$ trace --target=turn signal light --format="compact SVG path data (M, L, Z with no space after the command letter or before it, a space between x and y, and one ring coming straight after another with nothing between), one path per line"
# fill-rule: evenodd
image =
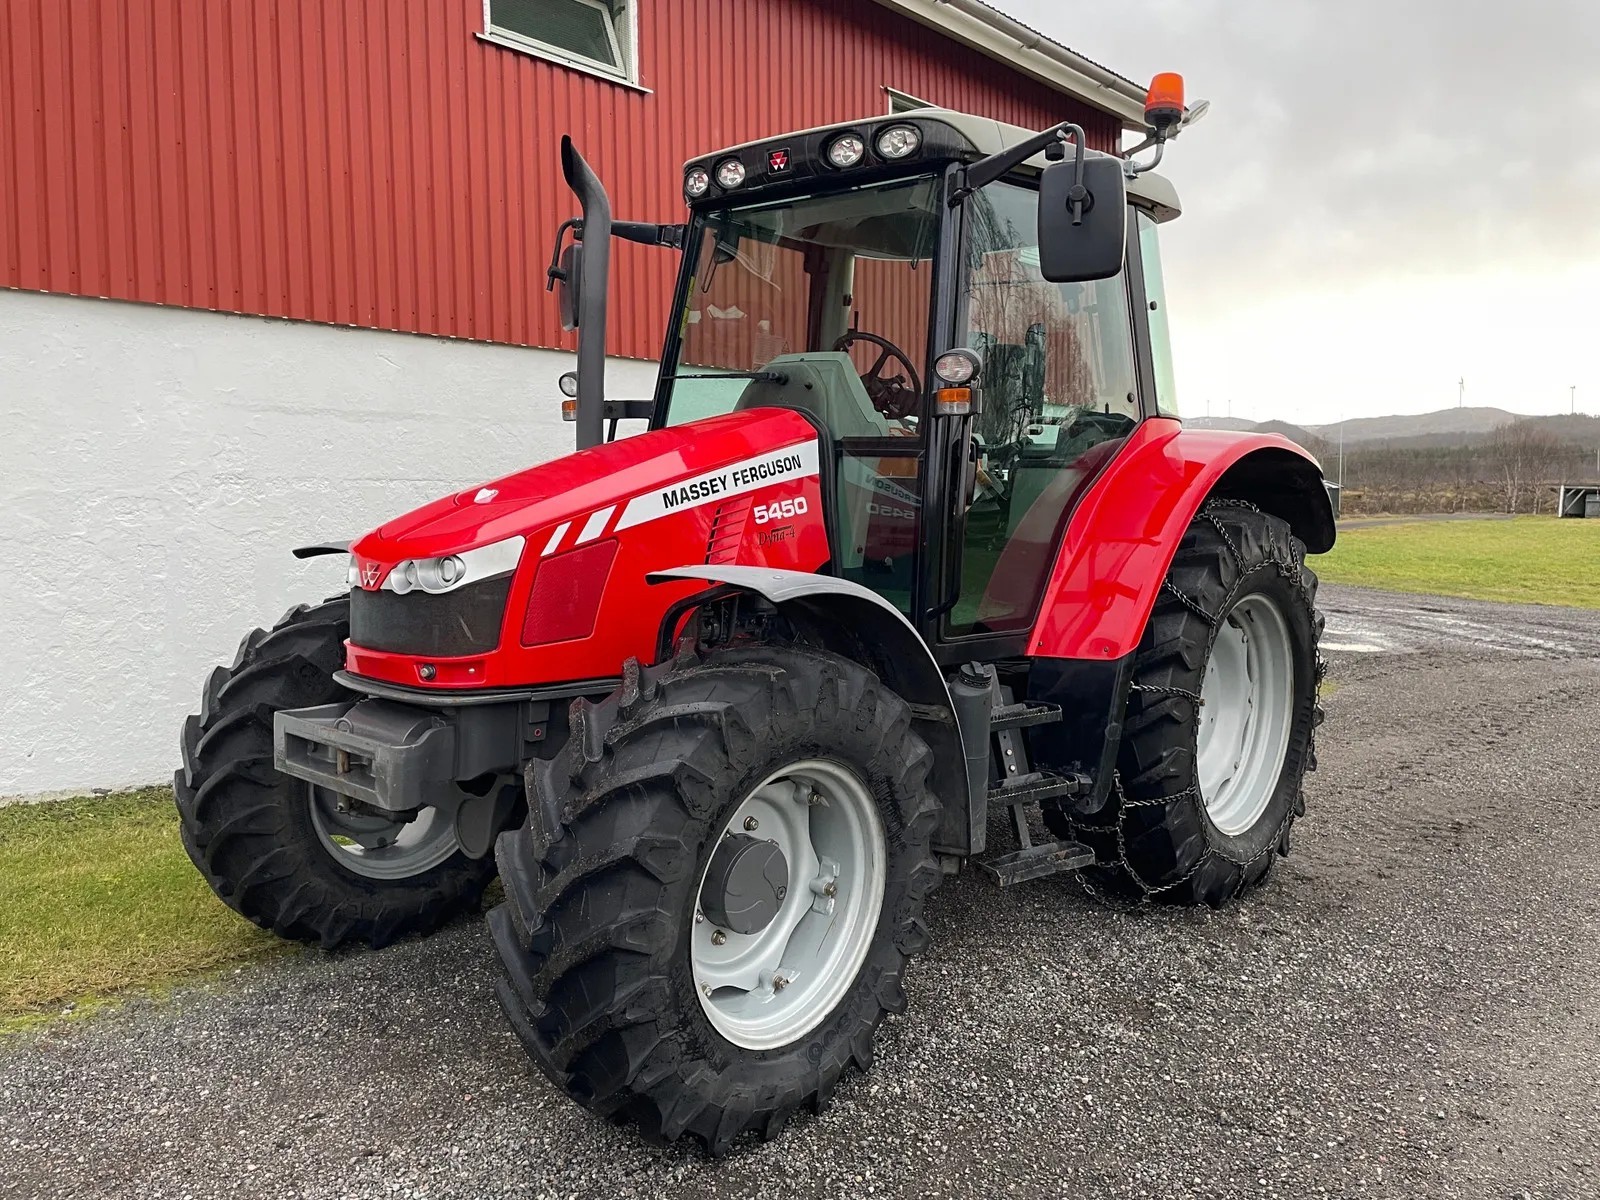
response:
M937 390L935 394L936 412L939 416L956 415L966 415L972 411L972 389L967 387L946 387Z
M1181 123L1184 110L1184 85L1182 76L1176 73L1166 72L1155 75L1148 90L1145 105L1145 117L1147 125L1159 131L1167 131Z
M593 633L600 603L619 545L617 539L608 539L540 560L529 596L521 637L522 646L533 646L588 637Z

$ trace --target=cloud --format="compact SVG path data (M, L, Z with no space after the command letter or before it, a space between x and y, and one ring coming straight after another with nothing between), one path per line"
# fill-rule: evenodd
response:
M1172 146L1163 168L1184 199L1186 216L1163 232L1170 293L1178 323L1180 380L1187 412L1234 401L1237 411L1310 420L1453 405L1457 376L1467 374L1473 403L1565 407L1567 383L1600 403L1591 345L1600 319L1600 142L1599 4L1592 0L1341 0L1124 0L1120 4L998 0L1000 8L1135 80L1166 69L1184 73L1190 99L1209 98L1213 111ZM1292 379L1293 410L1278 408Z
M1534 266L1600 256L1600 148L1592 139L1600 123L1600 79L1593 67L1600 44L1600 5L1588 0L1538 0L1513 6L1476 0L1130 0L1114 5L1063 5L1057 0L1001 0L1021 19L1137 79L1166 68L1184 71L1191 98L1210 98L1213 112L1171 149L1167 168L1195 219L1185 229L1189 266L1202 265L1220 293L1282 281L1334 283L1384 274L1455 273L1519 262Z

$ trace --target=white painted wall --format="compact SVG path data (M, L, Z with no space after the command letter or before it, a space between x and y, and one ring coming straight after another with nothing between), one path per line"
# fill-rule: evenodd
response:
M322 598L343 589L344 558L294 561L293 545L348 538L440 495L572 450L573 427L560 421L556 379L573 357L553 352L116 302L0 290L0 775L0 797L160 781L176 767L178 731L213 663L231 661L239 638L252 626L274 621L293 603ZM644 397L652 390L655 364L614 360L607 380L612 395Z

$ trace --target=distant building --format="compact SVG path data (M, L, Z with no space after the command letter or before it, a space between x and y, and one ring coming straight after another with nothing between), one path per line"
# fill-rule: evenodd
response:
M130 0L98 6L19 0L0 12L0 66L9 90L0 125L0 546L5 562L0 600L14 670L0 708L0 795L152 780L173 766L176 730L212 660L227 659L244 627L342 586L342 563L294 564L290 544L352 534L438 493L569 449L554 385L572 347L542 286L554 229L574 208L559 179L557 140L569 131L606 180L620 217L668 220L681 209L679 164L695 153L781 131L932 103L1033 127L1074 119L1102 149L1142 122L1143 89L974 0L265 0L243 3ZM647 393L671 289L672 256L625 244L616 253L619 304L611 320L614 393Z

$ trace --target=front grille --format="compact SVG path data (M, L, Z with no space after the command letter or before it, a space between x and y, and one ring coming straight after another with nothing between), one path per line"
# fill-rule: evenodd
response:
M402 595L389 590L369 591L356 587L351 594L350 640L356 646L372 650L428 657L454 657L491 652L498 644L512 576L508 574L468 584L447 593L434 594L415 589Z

